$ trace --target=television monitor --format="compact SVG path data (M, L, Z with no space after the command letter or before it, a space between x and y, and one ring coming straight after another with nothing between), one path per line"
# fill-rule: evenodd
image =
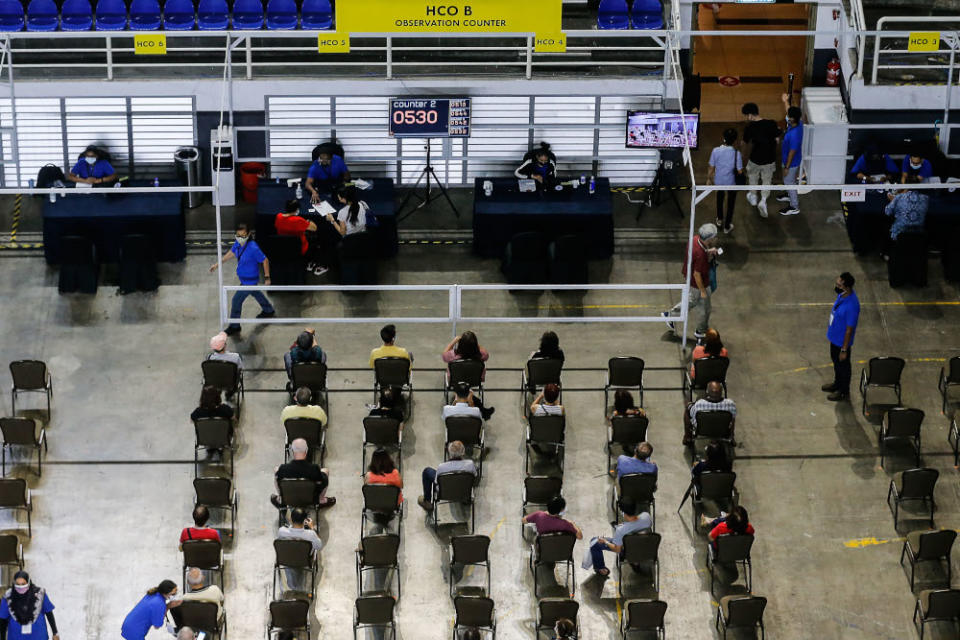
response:
M698 148L699 120L699 114L685 114L641 111L627 111L626 139L625 144L627 148L682 148L688 144L690 148ZM684 129L684 120L686 125L686 137Z

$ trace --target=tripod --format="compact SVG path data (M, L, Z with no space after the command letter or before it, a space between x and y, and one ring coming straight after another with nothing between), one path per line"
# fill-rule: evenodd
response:
M444 185L438 178L431 163L431 138L426 138L426 164L416 182L403 200L399 209L399 214L403 212L412 197L416 197L421 201L404 216L398 218L398 222L402 221L411 215L418 209L422 208L438 197L434 195L431 186L431 179L435 182L441 194L446 200L458 219L459 212L450 198ZM417 189L423 180L425 187L424 195L417 194Z

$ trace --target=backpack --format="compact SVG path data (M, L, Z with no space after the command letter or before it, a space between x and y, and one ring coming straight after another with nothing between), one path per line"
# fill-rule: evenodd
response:
M57 166L53 164L46 164L39 170L36 181L36 188L50 188L58 181L65 182L65 176L62 170Z

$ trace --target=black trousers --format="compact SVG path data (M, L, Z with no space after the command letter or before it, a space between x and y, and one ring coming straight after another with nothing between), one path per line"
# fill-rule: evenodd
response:
M852 352L848 348L845 360L840 360L841 348L831 343L830 346L831 359L833 363L835 377L834 384L836 390L849 396L852 367L851 363L852 357Z
M716 193L717 219L724 221L723 226L727 227L731 225L736 201L737 192L732 191L730 192L719 191ZM726 214L724 217L724 204L725 196L727 201Z

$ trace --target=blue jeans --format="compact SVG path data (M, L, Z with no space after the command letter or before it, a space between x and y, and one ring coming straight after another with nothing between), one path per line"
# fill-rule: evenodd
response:
M592 559L594 571L599 571L606 568L603 552L611 550L606 543L598 540L594 544L590 546L590 551Z
M436 469L427 467L423 469L422 475L423 491L424 500L428 502L433 502L433 487L437 473Z
M261 291L236 291L233 296L231 304L230 318L240 318L243 303L248 296L252 295L259 304L263 312L268 313L274 312L274 309L267 297ZM238 328L241 326L235 322L230 325L231 328Z

